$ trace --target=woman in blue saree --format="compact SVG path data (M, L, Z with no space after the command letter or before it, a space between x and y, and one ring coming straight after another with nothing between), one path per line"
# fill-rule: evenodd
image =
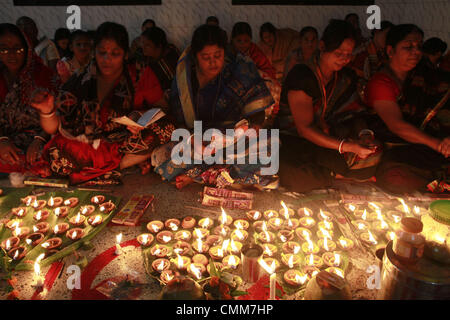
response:
M203 131L210 128L214 128L223 131L228 128L240 128L244 130L252 128L257 130L263 126L265 115L264 110L274 103L271 95L263 80L259 75L256 67L250 59L239 54L235 57L227 56L225 49L227 44L220 27L204 25L198 28L194 33L191 44L182 54L178 62L175 79L172 84L169 104L171 113L179 127L184 127L190 130L194 128L194 121L201 121ZM177 188L181 188L192 182L204 183L221 187L227 185L253 185L265 187L273 187L274 178L270 176L264 176L260 174L261 164L255 164L226 165L190 164L184 163L177 166L170 158L171 151L176 143L170 143L154 151L152 157L152 165L155 166L155 171L168 181L175 181ZM270 137L263 142L259 141L260 147L264 143L270 144Z

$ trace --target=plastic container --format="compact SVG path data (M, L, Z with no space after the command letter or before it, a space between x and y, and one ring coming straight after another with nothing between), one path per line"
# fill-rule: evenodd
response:
M395 232L396 236L393 241L393 250L398 259L405 263L415 263L423 256L425 241L425 237L420 234L423 228L423 225L421 221L414 218L406 217L401 220L400 224L400 228Z
M425 255L429 258L445 264L450 264L450 200L438 200L431 203L430 207L429 214L421 216L421 220L423 224L423 234L426 240L425 245Z

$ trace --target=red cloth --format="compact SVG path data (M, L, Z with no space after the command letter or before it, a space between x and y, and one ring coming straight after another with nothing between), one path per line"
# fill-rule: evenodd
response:
M367 84L365 92L365 101L368 106L373 107L375 101L391 101L396 102L401 93L401 90L395 80L385 73L379 72L374 75Z
M252 43L249 49L246 54L251 58L259 70L260 70L268 74L272 79L276 79L276 71L274 67L272 65L270 61L263 52L256 44Z
M32 166L26 163L26 156L19 153L19 164L14 165L6 164L0 162L0 172L5 173L19 172L22 173L30 173L34 175L39 175L42 177L48 177L51 173L49 167L48 162L42 159L37 162Z

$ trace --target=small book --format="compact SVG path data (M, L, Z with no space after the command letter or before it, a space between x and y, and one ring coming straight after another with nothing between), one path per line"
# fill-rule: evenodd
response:
M132 120L126 116L124 116L112 119L112 121L128 126L134 126L142 128L145 128L157 121L164 116L165 116L165 113L159 108L152 108L144 113L136 122Z

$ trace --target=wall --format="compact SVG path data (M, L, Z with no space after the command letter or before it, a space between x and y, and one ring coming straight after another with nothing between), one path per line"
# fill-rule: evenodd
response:
M203 23L208 15L215 15L219 18L221 26L230 33L234 23L238 21L247 21L252 25L254 39L258 40L258 29L261 24L270 20L276 27L291 27L297 30L306 25L314 25L321 32L330 18L344 18L346 13L355 12L359 14L364 33L369 34L364 24L367 16L365 6L231 6L231 0L162 0L162 6L151 6L81 7L82 29L94 29L102 22L107 20L121 23L126 26L130 34L130 38L134 38L139 34L142 21L147 18L151 18L167 32L169 39L181 48L187 44L195 27ZM381 7L382 19L388 19L395 23L413 22L420 26L424 29L426 38L433 36L439 36L450 44L450 25L448 17L443 14L450 12L450 1L446 0L376 0L376 4ZM22 15L27 15L34 18L40 28L40 32L52 38L56 28L64 26L67 18L66 7L13 7L13 0L0 0L0 22L13 22Z

